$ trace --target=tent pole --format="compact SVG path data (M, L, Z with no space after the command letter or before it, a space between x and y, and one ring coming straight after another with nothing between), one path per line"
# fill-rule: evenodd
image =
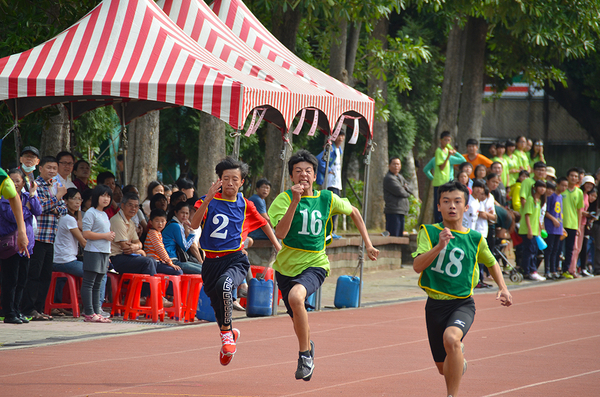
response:
M239 160L239 156L241 140L241 134L239 130L239 128L234 135L235 139L234 141L233 152L232 156L235 160Z
M122 110L121 118L122 128L121 135L122 133L122 138L121 142L123 150L123 184L126 186L128 183L128 158L127 154L128 144L126 127L125 122L125 103L121 101L121 112Z
M364 161L365 167L364 171L365 175L365 181L363 191L363 219L366 226L368 215L368 197L370 178L369 179L370 163L373 143L371 138L370 140L369 138L366 149L366 153ZM361 238L361 248L359 252L360 281L359 284L359 294L358 307L361 307L362 291L363 277L363 273L365 250L365 242Z
M322 185L322 190L327 190L328 184L328 172L329 168L332 149L331 140L331 136L328 136L326 140L324 155L324 158L326 163L324 181ZM320 311L322 307L322 288L321 287L316 291L315 302L315 310Z
M18 125L18 101L16 97L14 100L14 127L15 136L14 134L15 148L17 160L17 163L19 163L20 151L20 133L18 128L16 128Z

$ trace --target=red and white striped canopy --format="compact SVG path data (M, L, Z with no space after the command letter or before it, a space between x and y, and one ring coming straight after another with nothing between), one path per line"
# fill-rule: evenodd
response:
M79 21L54 38L28 51L0 59L0 100L18 104L13 111L21 118L29 111L56 103L81 101L89 108L95 107L84 102L97 101L104 103L127 101L127 121L153 109L179 105L195 108L218 117L238 129L242 128L245 118L252 109L260 106L277 107L290 91L266 72L258 71L255 77L241 72L215 56L189 37L151 0L105 0ZM281 126L287 122L278 112L273 112L265 118Z
M372 129L374 113L374 101L366 95L344 84L301 60L274 37L249 10L241 0L215 0L210 6L215 13L240 39L266 59L287 70L314 86L325 90L330 94L330 98L319 109L326 113L330 122L330 127L333 131L333 125L343 113L352 116L362 116L361 123L361 132L366 128L368 132L367 136L372 136Z

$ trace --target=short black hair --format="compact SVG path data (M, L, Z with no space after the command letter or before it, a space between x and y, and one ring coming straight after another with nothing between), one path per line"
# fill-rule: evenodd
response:
M91 207L96 208L98 207L98 204L99 198L105 194L108 194L111 198L112 200L113 194L112 189L109 187L103 184L99 184L92 190L91 201Z
M441 132L440 136L440 140L445 138L452 135L451 134L450 132L446 130L446 131Z
M387 164L391 165L392 161L396 159L400 160L401 159L397 156L394 156L389 159L389 163Z
M193 181L186 177L180 177L176 182L176 184L180 190L187 189L192 189L194 188L194 184ZM155 184L154 188L156 186Z
M474 179L471 187L472 189L477 188L484 188L486 185L485 181L481 179Z
M164 217L166 220L167 218L167 213L163 210L158 208L154 208L150 213L149 219L152 220L158 217Z
M242 179L245 179L249 172L249 168L247 164L241 161L233 159L232 157L227 157L222 160L216 165L215 170L220 179L224 171L231 169L239 169Z
M546 182L539 180L537 180L532 187L532 191L531 193L532 197L535 193L535 191L538 187L542 187L546 188ZM545 195L542 195L540 200L541 202L540 206L541 205L542 207L545 203L546 202Z
M478 140L473 138L469 138L468 140L467 138L466 144L467 146L471 145L475 145L478 146L479 144Z
M185 193L181 191L177 191L172 193L170 201L171 206L173 206L173 204L178 202L178 201L181 197L185 197L184 198L183 202L187 200L187 197Z
M55 157L51 156L45 156L40 160L39 167L43 167L45 164L50 163L58 163L57 159Z
M75 156L71 153L67 151L60 151L56 156L57 162L59 162L60 161L62 157L69 156L71 157L74 162L75 160Z
M556 190L556 184L552 183L554 182L548 181L546 183L546 187L547 189Z
M88 164L89 167L89 162L85 161L87 160L79 159L81 160L76 161L73 168L74 171L77 170L79 165L83 163Z
M490 173L486 175L486 180L488 181L494 178L499 176L498 174L491 172Z
M498 141L496 144L496 147L499 148L506 148L506 143L502 141Z
M526 175L528 178L530 174L529 171L525 170L521 170L519 173L519 176L517 177L521 177L522 175Z
M460 191L464 193L465 197L465 204L468 204L469 196L469 191L467 187L458 181L454 180L446 183L438 187L438 204L441 203L442 194L446 192Z
M568 179L567 178L563 176L564 177L559 177L556 182L557 185L563 182L564 181L568 182Z
M86 202L86 201L91 199L93 191L93 189L87 189L82 192L82 204Z
M104 172L99 173L97 177L97 185L104 184L106 180L111 178L116 180L116 178L114 174L112 172L108 171L104 171Z
M138 194L134 191L137 190L137 187L131 184L127 185L122 188L122 193L125 194L131 192L136 194Z
M162 193L158 193L156 194L150 198L149 203L150 209L152 210L156 209L156 203L159 201L163 200L168 203L168 200L165 195L161 194Z
M495 164L499 164L502 168L503 167L502 163L501 163L497 161L496 161L492 163L490 167L490 168L494 166Z
M295 165L301 162L306 162L310 163L313 167L315 174L318 169L318 161L313 154L306 150L302 149L292 155L288 162L288 171L290 176L294 175L293 174L293 169Z
M505 144L506 147L516 147L516 145L515 141L508 139Z
M76 188L68 188L67 191L63 197L63 200L65 200L69 199L73 197L77 194L81 194L79 190Z
M569 169L566 174L567 176L567 177L573 172L577 173L578 175L580 172L578 167L573 167Z
M265 178L260 178L256 183L256 189L257 189L264 185L272 186L269 180Z
M470 166L473 170L473 165L470 163L466 161L462 163L458 166L459 171L465 170L464 169L465 167Z
M187 207L188 207L189 209L190 205L187 201L182 201L178 203L176 203L178 204L174 207L173 212L179 212L182 208Z
M533 169L543 169L547 168L547 166L544 162L540 161L539 161L534 164Z

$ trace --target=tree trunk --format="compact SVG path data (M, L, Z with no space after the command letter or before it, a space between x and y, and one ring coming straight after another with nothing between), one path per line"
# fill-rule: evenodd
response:
M337 19L335 24L338 29L331 37L331 43L329 65L329 74L333 77L347 84L348 80L348 74L345 67L346 61L347 33L348 21L344 16L340 15Z
M434 140L434 148L438 146L439 137L440 133L447 130L451 132L453 137L456 137L458 113L460 100L461 86L465 61L465 54L467 38L466 28L461 28L457 20L452 27L449 33L446 51L446 58L442 88L442 95L440 103L438 123Z
M383 229L385 224L383 210L384 206L382 181L384 176L388 169L388 126L387 121L381 120L376 118L373 127L373 140L377 145L371 159L369 171L369 201L367 211L367 228ZM372 39L382 41L382 50L387 50L387 38L389 23L388 18L382 17L376 24L372 33ZM368 92L371 97L377 97L376 92L381 91L381 95L384 101L387 99L387 82L382 78L377 79L371 74L368 79ZM376 106L383 106L386 104L376 103Z
M159 129L160 111L153 111L145 115L136 119L129 124L127 128L128 149L127 152L127 183L136 186L140 192L145 192L148 184L152 181L157 179L158 154L159 140Z
M483 120L482 106L484 87L486 36L488 28L487 22L482 18L477 18L469 17L468 28L468 34L465 57L465 64L463 74L463 87L460 106L460 113L458 127L458 133L456 141L461 152L466 152L466 140L472 138L479 140L481 136L481 132Z
M207 113L200 112L199 137L199 148L198 157L199 159L197 169L198 175L197 190L198 196L205 195L212 184L217 181L218 177L215 172L215 167L218 162L226 157L226 124L221 120Z
M296 40L299 27L302 17L302 13L301 6L297 6L294 10L288 5L285 13L283 10L283 2L279 2L278 4L273 6L272 19L272 32L279 41L290 50L295 53L296 51Z
M65 107L61 104L52 107L58 111L58 113L50 118L47 125L45 125L42 134L40 152L42 156L56 156L59 152L70 149L70 142L69 119L68 113Z
M351 23L348 29L349 30L348 39L346 50L346 63L345 67L347 72L348 80L347 85L354 86L355 82L353 75L356 61L356 56L359 43L360 34L362 25L360 21L356 23Z

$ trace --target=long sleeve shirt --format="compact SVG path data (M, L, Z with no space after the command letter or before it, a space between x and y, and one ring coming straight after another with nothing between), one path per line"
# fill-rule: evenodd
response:
M164 247L168 254L170 258L177 258L176 250L177 246L181 247L185 252L189 249L194 241L195 236L192 232L186 238L183 226L174 217L165 228L162 232Z
M152 257L158 261L171 265L172 261L164 246L162 235L157 230L150 228L147 234L146 239L144 243L144 251L146 252L147 256Z
M67 208L65 203L62 199L58 199L51 191L52 185L39 176L36 180L38 186L37 191L43 213L37 217L37 229L35 237L35 240L46 243L54 243L54 241L60 217L67 214Z

